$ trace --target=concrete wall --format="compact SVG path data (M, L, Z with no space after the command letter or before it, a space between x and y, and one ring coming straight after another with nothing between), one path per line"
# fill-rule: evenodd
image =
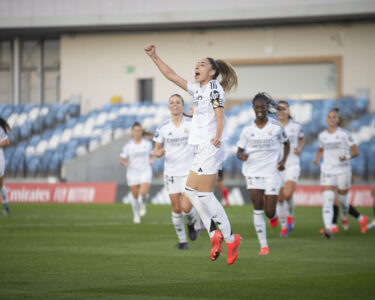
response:
M163 77L144 52L145 45L151 42L156 43L159 55L176 70L179 75L189 80L193 80L193 72L196 61L203 57L209 56L226 59L283 58L325 56L341 56L343 60L343 95L355 96L359 89L368 89L371 103L371 109L375 109L375 61L373 57L375 50L375 22L364 23L325 25L270 27L246 29L173 31L171 32L63 35L61 39L61 100L67 99L74 94L82 95L84 112L103 105L114 95L120 95L126 103L137 101L137 80L141 78L154 78L154 102L164 102L172 93L179 92L188 98L186 94ZM128 66L135 66L134 73L128 74L126 70ZM273 48L272 54L267 50Z

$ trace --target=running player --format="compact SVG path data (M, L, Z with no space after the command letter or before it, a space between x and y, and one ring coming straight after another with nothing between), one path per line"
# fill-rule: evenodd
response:
M266 226L264 218L264 211L270 220L276 220L276 207L281 181L279 171L285 170L285 163L289 153L290 147L289 141L282 124L272 118L267 117L268 113L273 113L273 109L278 109L278 105L266 93L259 93L253 97L252 105L257 119L251 121L250 125L245 127L241 133L240 138L237 144L238 147L237 156L243 163L242 168L242 172L246 179L250 197L254 207L253 216L254 225L261 248L259 255L268 255L269 251L266 235ZM281 144L284 144L284 152L281 161Z
M210 235L211 241L211 251L210 258L213 262L219 257L222 250L223 239L227 243L227 264L232 264L237 258L241 237L237 234L232 234L230 224L224 209L213 194L217 179L217 173L224 161L226 153L225 140L226 141L224 108L225 96L224 91L228 92L237 85L237 76L233 68L222 60L216 60L206 57L199 61L195 67L195 82L189 82L177 75L156 53L156 48L154 44L150 44L144 49L164 76L184 90L189 92L193 99L194 111L188 143L197 147L187 181L185 193L196 209ZM222 78L221 84L216 79L220 74ZM221 231L217 231L216 224Z
M7 198L7 193L6 188L3 184L3 179L5 172L5 160L4 155L3 148L9 146L10 144L7 134L10 130L10 127L6 121L2 118L0 118L0 194L2 199L3 207L3 213L5 216L9 214L9 208Z
M127 183L131 191L133 198L131 202L133 213L133 223L140 223L141 219L146 213L146 209L145 198L148 193L152 176L152 170L151 165L153 164L152 147L152 143L148 140L142 138L143 131L140 123L135 122L132 127L132 137L130 141L125 144L120 155L120 163L127 167Z
M354 157L358 156L359 152L358 148L353 139L350 133L339 126L340 117L338 108L330 110L327 116L327 129L319 134L319 147L313 163L316 167L323 155L323 161L321 165L321 170L320 181L323 193L323 204L322 213L324 225L323 234L329 239L333 239L332 230L333 208L335 193L337 187L337 193L338 201L341 207L343 220L347 218L347 214L349 210L349 205L347 197L348 192L351 185L351 166L349 160ZM361 226L361 232L364 233L367 231L367 224L368 220L367 216L358 215L357 219Z
M171 113L171 117L163 122L156 131L153 139L155 143L154 150L154 156L159 157L165 155L164 172L164 182L169 195L172 207L172 222L175 228L179 243L177 249L184 250L188 248L187 240L184 225L184 215L187 215L187 224L189 237L193 242L197 236L195 228L195 224L199 224L200 221L195 209L189 200L185 195L185 187L187 178L193 159L194 150L192 146L187 143L192 119L183 115L184 107L184 99L178 94L174 94L169 99L169 109Z
M290 143L291 150L287 159L284 171L281 172L281 179L282 181L278 199L277 208L281 226L281 237L287 237L289 231L293 229L294 225L294 203L293 196L300 174L300 160L299 156L303 147L305 142L303 130L301 124L293 120L290 115L288 102L284 101L279 101L278 104L280 108L277 112L278 121L284 126L285 131Z

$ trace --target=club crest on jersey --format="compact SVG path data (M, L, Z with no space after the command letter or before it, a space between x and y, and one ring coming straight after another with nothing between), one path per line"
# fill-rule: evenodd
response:
M217 90L213 90L212 92L211 90L210 97L212 101L215 100L219 100L220 96L219 92Z
M268 133L268 135L272 136L270 135L272 135L272 131L270 130Z

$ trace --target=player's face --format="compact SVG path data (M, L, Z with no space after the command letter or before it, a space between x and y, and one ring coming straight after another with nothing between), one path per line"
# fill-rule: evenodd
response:
M143 132L141 127L139 126L135 126L132 130L132 135L133 139L138 140L140 140L142 136L142 132Z
M283 121L288 119L289 117L289 109L287 105L283 103L281 103L280 105L279 103L279 107L282 109L277 111L277 116L280 121Z
M339 118L337 113L333 111L332 111L328 113L327 118L327 124L329 128L334 128L338 126Z
M262 99L258 99L254 101L253 108L257 119L262 120L266 118L267 116L267 107L265 101Z
M204 58L197 62L196 66L195 67L195 82L199 82L200 83L208 81L212 79L215 73L215 71L213 70L209 61L207 58Z
M172 96L169 100L169 108L171 112L171 114L176 116L177 115L182 115L184 108L184 106L181 99L177 96Z

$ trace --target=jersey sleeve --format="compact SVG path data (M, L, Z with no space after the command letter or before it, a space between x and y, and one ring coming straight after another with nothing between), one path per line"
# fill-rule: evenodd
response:
M0 142L4 141L4 140L8 139L8 137L4 130L0 127Z
M164 140L162 132L162 128L160 125L156 130L154 134L153 139L154 142L162 144L164 141Z
M350 132L346 132L346 141L349 146L350 147L354 145L356 145L356 143L351 133Z
M285 127L280 127L280 142L283 143L287 142L289 140L284 128Z
M244 128L241 133L240 136L239 141L237 143L237 147L243 149L245 149L247 144L247 139L245 129L247 128Z
M128 151L128 147L126 144L123 148L121 154L120 152L120 157L126 159L128 159L129 155Z
M210 100L214 109L219 108L224 108L225 96L221 86L218 86L216 82L215 81L211 81L210 84L211 88L210 95Z
M322 134L319 134L318 139L318 147L320 148L324 148L324 145L322 139Z
M303 138L304 137L304 133L303 128L301 124L299 124L298 137L299 138Z
M187 90L190 96L194 96L195 91L196 87L196 83L195 83L188 81L187 84Z

